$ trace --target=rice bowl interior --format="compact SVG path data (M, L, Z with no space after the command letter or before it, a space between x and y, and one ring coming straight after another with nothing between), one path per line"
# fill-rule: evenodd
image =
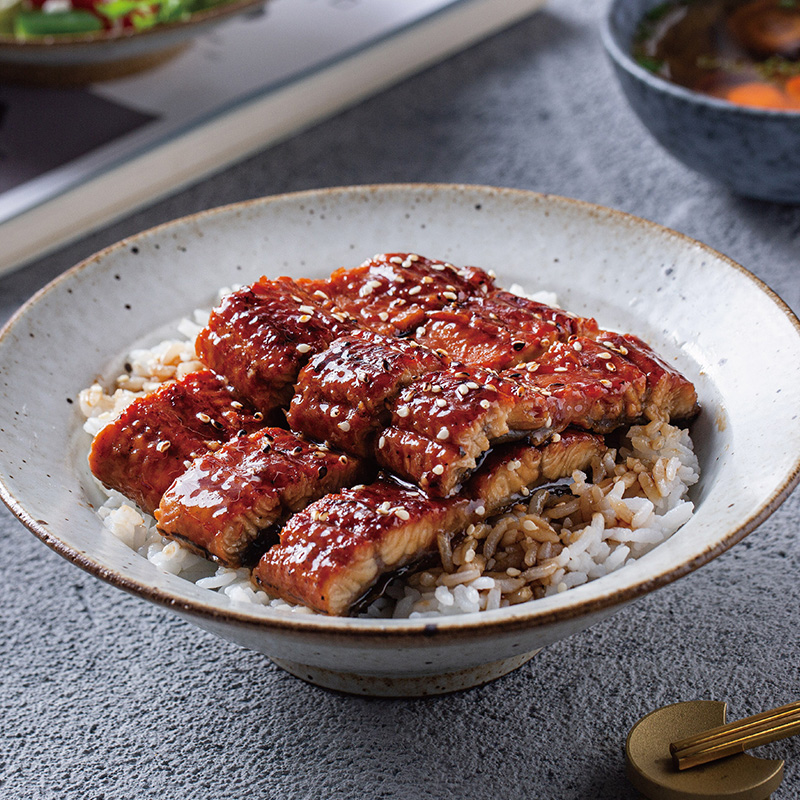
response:
M17 313L0 336L1 412L0 485L4 501L37 536L74 563L126 590L170 608L208 630L262 652L297 675L320 684L364 693L422 694L474 685L512 669L544 645L584 628L633 599L697 568L748 534L779 505L797 481L800 434L795 412L800 395L800 344L797 319L771 291L742 268L703 245L640 219L574 201L503 189L436 185L369 187L303 193L255 201L177 221L117 244L57 279ZM77 401L80 390L122 370L122 357L135 343L150 346L162 339L178 317L212 303L218 287L245 282L262 273L320 276L373 252L403 248L494 270L504 283L553 290L564 308L596 317L605 327L639 334L696 384L703 413L691 427L702 478L689 492L697 512L675 535L620 571L540 600L480 614L413 620L332 618L282 613L265 606L244 606L160 570L104 530L95 512L102 499L84 465L87 439ZM71 341L69 371L52 343ZM747 337L740 336L742 320L747 319ZM724 295L725 305L707 302Z

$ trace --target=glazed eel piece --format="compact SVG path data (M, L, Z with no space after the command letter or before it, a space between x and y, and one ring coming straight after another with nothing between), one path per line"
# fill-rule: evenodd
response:
M360 457L374 456L383 468L440 498L456 493L492 447L506 441L530 436L535 445L571 425L601 433L648 418L690 417L697 411L696 394L691 383L666 365L639 339L602 332L597 340L573 335L567 342L555 342L536 360L499 373L478 367L447 363L442 355L409 341L357 330L331 344L301 371L287 418L290 426Z
M596 340L583 336L574 336L565 342L556 342L536 360L502 372L502 376L544 393L556 404L558 418L585 429L606 434L621 426L647 419L679 420L692 418L698 411L697 395L693 384L663 361L643 342L636 337L603 331Z
M209 322L196 339L196 350L203 363L222 376L269 419L273 412L289 404L299 371L314 354L326 348L332 340L352 329L354 324L344 313L323 311L318 297L289 278L268 279L263 276L259 281L226 295L210 315Z
M280 543L267 550L252 573L254 584L291 602L298 602L329 615L345 615L384 575L416 563L437 551L439 538L459 535L468 525L502 509L530 487L571 475L575 469L584 469L606 450L601 437L580 431L567 431L556 440L537 448L519 441L497 451L460 494L447 498L436 497L385 474L370 484L355 486L324 497L293 516L280 532Z
M209 370L200 370L163 385L153 393L136 399L118 417L103 428L94 439L89 456L89 464L93 473L106 487L116 490L135 502L147 513L153 513L163 494L178 475L182 474L193 459L204 453L211 452L239 434L246 434L264 426L263 415L237 396L229 385L219 376Z
M269 427L231 440L214 451L198 457L172 484L163 496L155 515L160 532L167 537L180 540L195 551L229 567L248 566L255 562L277 535L278 525L313 501L331 492L375 475L364 462L280 428Z
M289 426L361 458L375 458L382 467L442 498L455 492L490 448L501 441L533 435L538 443L553 433L555 401L534 387L526 387L484 369L449 364L440 354L412 341L361 330L335 340L328 349L313 358L301 372L287 416Z
M300 279L297 284L316 296L325 298L323 302L329 311L347 314L360 327L388 336L409 336L424 323L429 314L453 303L463 302L469 298L483 296L494 290L494 280L488 273L477 267L458 268L447 262L411 253L386 253L377 255L354 268L340 268L327 279L319 280Z

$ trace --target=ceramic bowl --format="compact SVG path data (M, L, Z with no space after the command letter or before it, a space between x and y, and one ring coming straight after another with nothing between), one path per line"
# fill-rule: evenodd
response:
M630 602L698 568L743 538L776 509L797 481L800 452L800 333L796 317L764 284L738 265L700 243L641 219L581 202L515 190L447 185L396 185L319 190L255 200L183 218L122 241L69 270L33 297L0 332L0 493L9 507L37 537L75 564L118 587L167 608L207 630L266 655L293 674L326 687L369 694L424 695L477 685L521 665L541 648L589 626ZM557 291L560 304L577 313L595 316L602 326L638 333L695 382L703 411L691 428L703 473L691 496L698 508L690 521L666 542L618 572L545 599L481 614L410 620L376 620L302 615L240 604L162 571L104 530L93 508L101 500L85 468L89 442L76 401L79 391L100 376L115 377L133 343L156 343L187 312L212 305L219 287L252 281L261 275L325 276L340 265L356 265L376 252L405 250L495 270L501 284Z
M38 85L59 86L71 86L118 78L158 66L178 54L189 45L192 39L235 16L258 12L269 0L229 0L216 6L195 13L183 19L142 30L103 31L98 33L52 37L21 41L12 36L0 35L0 80Z
M663 0L611 0L602 24L603 41L623 91L632 109L657 141L675 157L692 169L727 186L735 192L745 196L785 203L800 203L800 112L775 110L740 106L686 89L659 77L640 66L631 55L631 47L638 24L647 11L660 4Z

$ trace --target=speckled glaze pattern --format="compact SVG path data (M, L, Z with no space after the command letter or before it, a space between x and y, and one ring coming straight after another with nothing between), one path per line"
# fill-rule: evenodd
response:
M524 662L531 653L607 617L625 604L696 569L742 539L776 509L797 482L800 453L800 326L789 308L753 275L710 248L655 224L592 204L516 190L450 185L390 185L321 190L257 200L191 216L123 240L63 274L29 301L0 333L0 497L43 542L80 567L122 589L169 608L208 631L274 658L303 679L355 693L416 694L449 691L485 682ZM241 604L163 572L104 530L92 507L101 500L85 464L89 443L76 402L79 391L99 376L114 377L132 345L159 342L183 314L211 305L219 287L255 280L260 274L318 277L382 251L406 250L495 270L501 283L557 291L561 304L577 313L594 315L603 327L637 332L696 383L703 412L691 429L704 474L692 493L698 512L676 535L638 561L606 577L544 600L478 615L382 621L289 614Z
M630 49L636 27L646 11L659 4L660 0L611 0L602 30L605 47L630 106L657 141L674 156L692 169L727 186L741 195L786 203L800 203L800 112L781 111L743 107L693 92L655 76L637 64L630 56Z

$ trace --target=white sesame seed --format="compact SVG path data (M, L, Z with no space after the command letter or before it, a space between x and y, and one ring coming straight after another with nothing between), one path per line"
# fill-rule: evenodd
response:
M303 313L306 314L313 314L315 310L314 307L313 307L306 305L301 305L298 310Z
M601 352L597 354L598 359L599 358L606 359L611 359L612 357L611 353L607 352Z
M607 370L611 372L615 372L616 370L616 365L610 362L607 362L605 366Z
M484 516L486 512L485 506L481 505L480 504L475 510L476 515L480 516Z
M408 260L412 262L415 262L419 260L419 255L412 253L407 256Z
M379 319L384 322L388 320L389 316L390 315L386 312L384 311L379 313Z
M329 299L327 294L321 290L317 290L313 293L315 297L316 296L326 300Z
M339 423L338 424L338 428L342 430L344 432L349 432L351 427L349 422L345 420Z
M418 295L421 291L421 286L418 285L411 288L408 293L411 296Z
M441 294L444 298L452 301L456 301L458 299L457 294L451 291L446 291Z
M303 314L305 315L301 315L298 319L298 322L303 323L305 323L311 320L311 316L307 314Z
M490 403L487 399L484 399L480 401L479 405L484 409L489 409L491 404Z
M156 446L157 451L162 453L166 451L170 447L170 443L167 439L159 442Z
M334 418L338 417L340 413L340 409L337 407L335 407L331 409L330 415L333 419Z
M433 467L432 472L436 475L442 475L444 471L444 466L440 464L438 464Z
M424 326L420 326L416 328L415 333L416 336L420 336L424 335L425 331L425 327Z
M429 284L433 283L433 278L430 276L424 276L421 281L424 284Z
M471 381L466 384L469 389L476 390L480 388L479 384L473 381Z
M522 487L521 492L521 493L524 497L528 497L530 494L530 490L526 487Z
M448 427L442 427L437 434L437 439L443 441L449 438L450 433Z
M443 398L437 398L435 402L438 407L442 408L446 407L447 403Z
M389 259L390 263L397 264L401 264L405 260L401 257L397 256L394 256Z
M303 343L302 343L297 346L296 350L299 352L304 354L309 352L311 350L311 346L307 344Z
M208 423L212 420L211 419L208 414L207 414L203 412L199 412L196 416L201 422Z
M378 449L382 449L385 445L385 436L381 436L378 442Z
M529 372L534 372L538 370L540 366L538 363L531 362L526 365L526 370Z
M579 341L575 341L572 345L573 350L577 352L581 352L583 350L583 346L582 345Z
M345 464L349 461L346 455L341 455L338 460L340 464Z
M397 415L402 418L408 417L410 413L410 409L408 405L403 405L397 409Z
M394 509L394 512L397 517L404 521L408 521L410 518L410 514L405 508L399 507Z
M556 443L561 442L562 438L560 434L556 432L557 433L553 433L551 437L551 441Z
M243 408L243 404L237 401L233 401L232 400L231 405L233 408L238 410Z

